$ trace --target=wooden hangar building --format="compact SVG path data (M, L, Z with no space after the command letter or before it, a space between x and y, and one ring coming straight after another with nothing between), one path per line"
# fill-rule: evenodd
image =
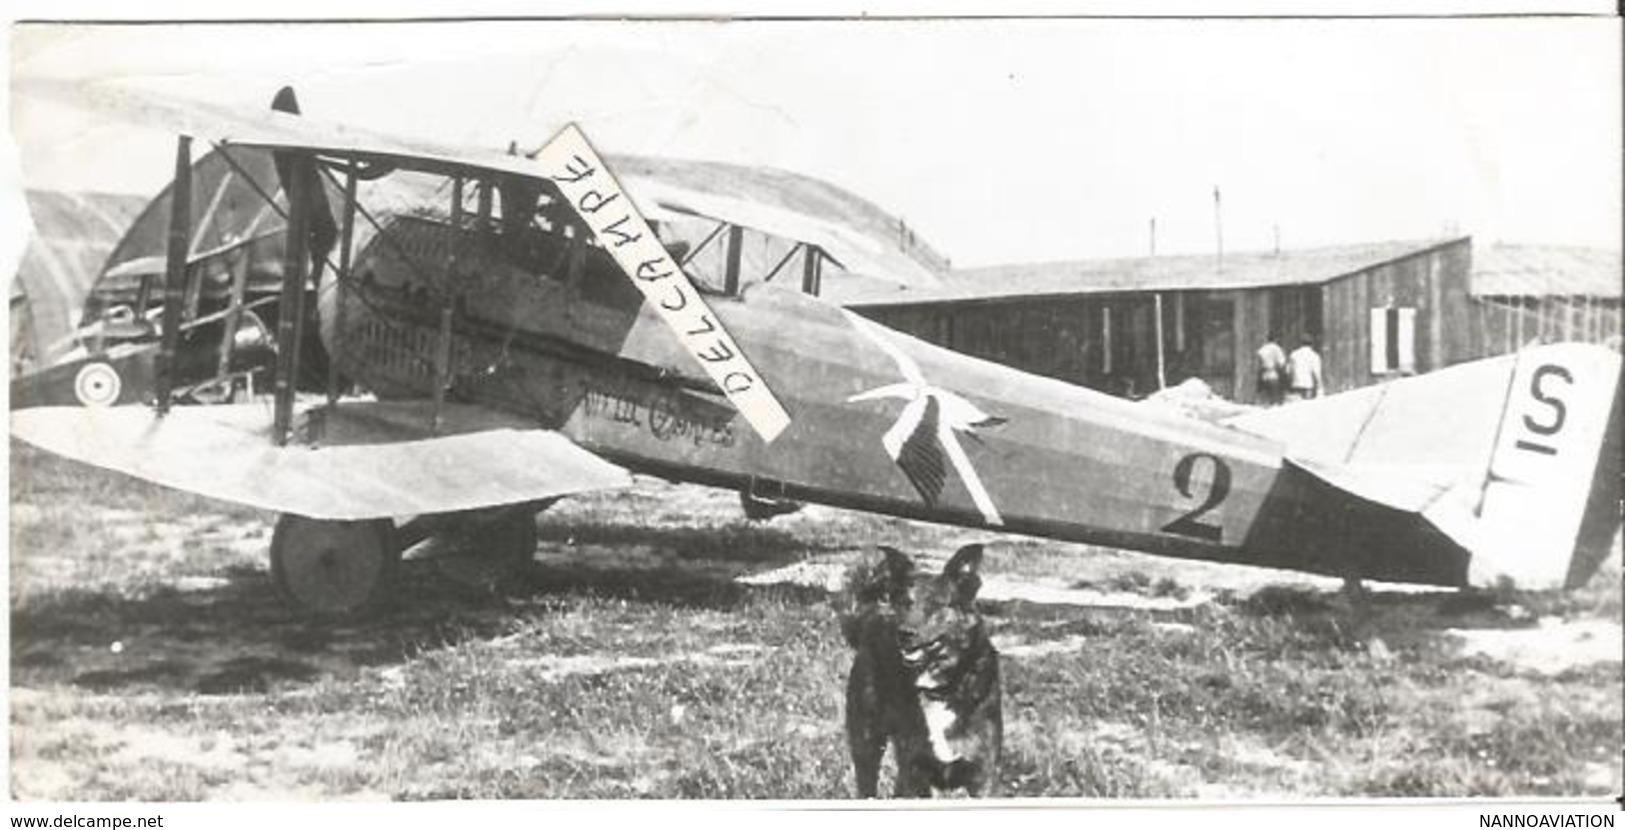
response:
M946 347L1114 394L1136 398L1194 377L1203 380L1221 397L1256 402L1255 352L1273 330L1288 351L1306 334L1314 339L1323 359L1325 391L1337 392L1507 351L1536 338L1602 340L1619 333L1619 254L1571 255L1570 274L1546 268L1550 253L1514 246L1485 257L1494 270L1478 274L1471 237L1427 241L1390 242L1261 253L1148 257L990 267L952 271L938 288L906 289L875 285L827 286L826 296L874 320Z
M1474 327L1479 337L1481 355L1507 354L1534 340L1597 342L1618 346L1621 334L1622 252L1578 247L1496 244L1479 246L1474 249L1472 281Z

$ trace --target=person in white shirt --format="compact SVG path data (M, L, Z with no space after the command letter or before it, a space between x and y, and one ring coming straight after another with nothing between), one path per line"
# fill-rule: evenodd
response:
M1262 404L1271 406L1281 403L1286 383L1287 355L1278 342L1278 335L1272 330L1266 341L1257 351L1258 365L1258 392Z
M1295 401L1318 397L1322 390L1322 365L1321 358L1315 350L1312 337L1304 335L1298 348L1294 349L1288 357L1288 368L1290 381L1288 400Z

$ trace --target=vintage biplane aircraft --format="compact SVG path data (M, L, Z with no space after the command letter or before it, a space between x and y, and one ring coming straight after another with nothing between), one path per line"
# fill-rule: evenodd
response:
M759 510L804 501L969 527L1354 578L1455 586L1510 580L1532 588L1582 584L1608 554L1620 522L1620 358L1608 349L1561 343L1212 425L944 350L812 297L826 268L903 282L930 282L930 269L821 217L729 193L613 171L572 128L533 156L432 147L320 124L284 111L250 114L187 111L182 134L209 138L213 150L194 164L187 136L179 141L174 182L132 232L168 249L119 251L92 314L136 328L136 336L13 386L12 434L51 452L181 489L279 512L270 555L276 584L300 606L323 615L357 612L383 596L403 548L431 534L471 533L485 552L526 562L535 550L535 513L565 494L627 485L630 471L734 490ZM274 394L226 404L249 377L267 378ZM801 291L774 278L799 263Z

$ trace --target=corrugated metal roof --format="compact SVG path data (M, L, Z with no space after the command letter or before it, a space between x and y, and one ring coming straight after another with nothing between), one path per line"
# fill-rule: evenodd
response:
M1495 244L1475 247L1473 255L1472 294L1484 296L1581 296L1620 298L1624 276L1621 251L1582 247L1513 244Z
M1460 240L1438 239L1414 241L1395 241L1270 252L1226 253L1221 261L1214 254L1143 257L1006 265L951 271L940 288L910 290L873 284L830 287L829 298L846 305L896 305L997 299L1001 298L1143 291L1212 290L1320 283Z
M98 193L70 193L32 190L25 193L35 230L21 261L12 292L14 298L20 292L26 300L30 324L24 340L36 359L43 357L46 348L71 333L77 323L81 303L100 272L106 258L148 200L140 196Z

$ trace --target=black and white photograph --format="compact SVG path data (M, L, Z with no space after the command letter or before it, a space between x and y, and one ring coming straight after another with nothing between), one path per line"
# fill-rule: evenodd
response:
M1622 787L1621 40L1616 16L1299 17L678 17L33 21L10 24L4 246L10 286L8 796L18 806L75 803L737 801L821 805L1103 805L1481 804L1534 800L1595 827Z

